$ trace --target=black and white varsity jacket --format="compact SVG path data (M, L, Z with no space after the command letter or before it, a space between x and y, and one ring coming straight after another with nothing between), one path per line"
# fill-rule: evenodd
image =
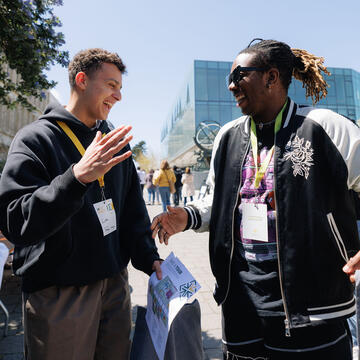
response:
M274 168L274 186L275 196L279 278L286 317L285 323L288 329L308 325L314 321L350 317L355 311L354 289L342 267L360 248L353 198L349 190L360 192L360 129L349 120L329 110L307 107L300 107L290 100L284 112L282 127L275 136ZM250 144L250 117L243 116L227 124L219 131L214 144L211 166L207 182L213 189L212 194L203 199L192 202L188 209L190 227L199 231L210 230L209 246L211 267L217 283L214 294L215 300L220 304L225 301L230 287L230 275L234 244L234 219L241 183L241 172Z

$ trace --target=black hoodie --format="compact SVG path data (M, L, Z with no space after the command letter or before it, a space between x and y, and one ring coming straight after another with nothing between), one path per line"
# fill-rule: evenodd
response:
M110 130L108 121L101 121L98 127L90 129L61 106L50 104L42 117L20 130L12 142L0 182L0 229L9 240L15 244L14 265L15 274L23 276L23 291L31 292L55 285L84 285L113 276L125 268L130 259L136 268L150 274L153 261L159 258L155 244L151 237L150 224L133 161L129 158L112 168L104 177L106 199L112 198L116 214L117 230L104 237L102 229L93 205L102 200L100 188L97 181L85 186L76 180L71 167L80 160L81 155L70 139L61 129L56 121L60 120L67 123L85 148L92 142L97 130L107 134ZM129 151L128 145L120 153Z

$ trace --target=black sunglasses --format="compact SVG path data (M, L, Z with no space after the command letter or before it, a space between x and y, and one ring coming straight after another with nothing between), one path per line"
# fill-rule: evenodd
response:
M236 87L238 84L243 78L246 74L243 72L254 71L262 71L266 70L264 68L256 67L241 67L239 64L226 78L226 83L228 87L232 82L233 82Z

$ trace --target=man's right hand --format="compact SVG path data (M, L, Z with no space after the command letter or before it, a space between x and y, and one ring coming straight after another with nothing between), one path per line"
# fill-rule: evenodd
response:
M96 180L105 174L114 166L123 161L131 156L131 151L128 151L118 156L113 156L116 154L122 149L132 140L132 136L125 137L131 129L131 126L121 126L121 127L113 130L103 137L100 131L98 131L94 139L87 149L79 162L73 166L73 170L75 177L84 184L92 182Z
M343 268L343 270L349 277L350 281L354 283L356 279L355 278L355 274L356 270L360 270L360 250L355 256L351 258Z
M162 213L158 215L153 219L151 227L152 232L152 236L155 240L156 235L158 235L160 243L164 243L168 246L168 241L171 236L175 234L184 230L187 224L188 218L188 213L184 208L167 206L167 212Z

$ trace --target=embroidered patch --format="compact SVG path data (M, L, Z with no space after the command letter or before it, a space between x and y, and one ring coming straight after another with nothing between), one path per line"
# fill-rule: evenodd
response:
M304 146L304 138L301 139L296 135L294 139L288 142L285 148L287 150L284 155L284 160L291 160L293 164L292 166L293 170L293 175L295 176L299 175L303 176L307 179L309 175L310 166L314 165L312 156L313 156L314 151L311 147L311 142L307 140Z

